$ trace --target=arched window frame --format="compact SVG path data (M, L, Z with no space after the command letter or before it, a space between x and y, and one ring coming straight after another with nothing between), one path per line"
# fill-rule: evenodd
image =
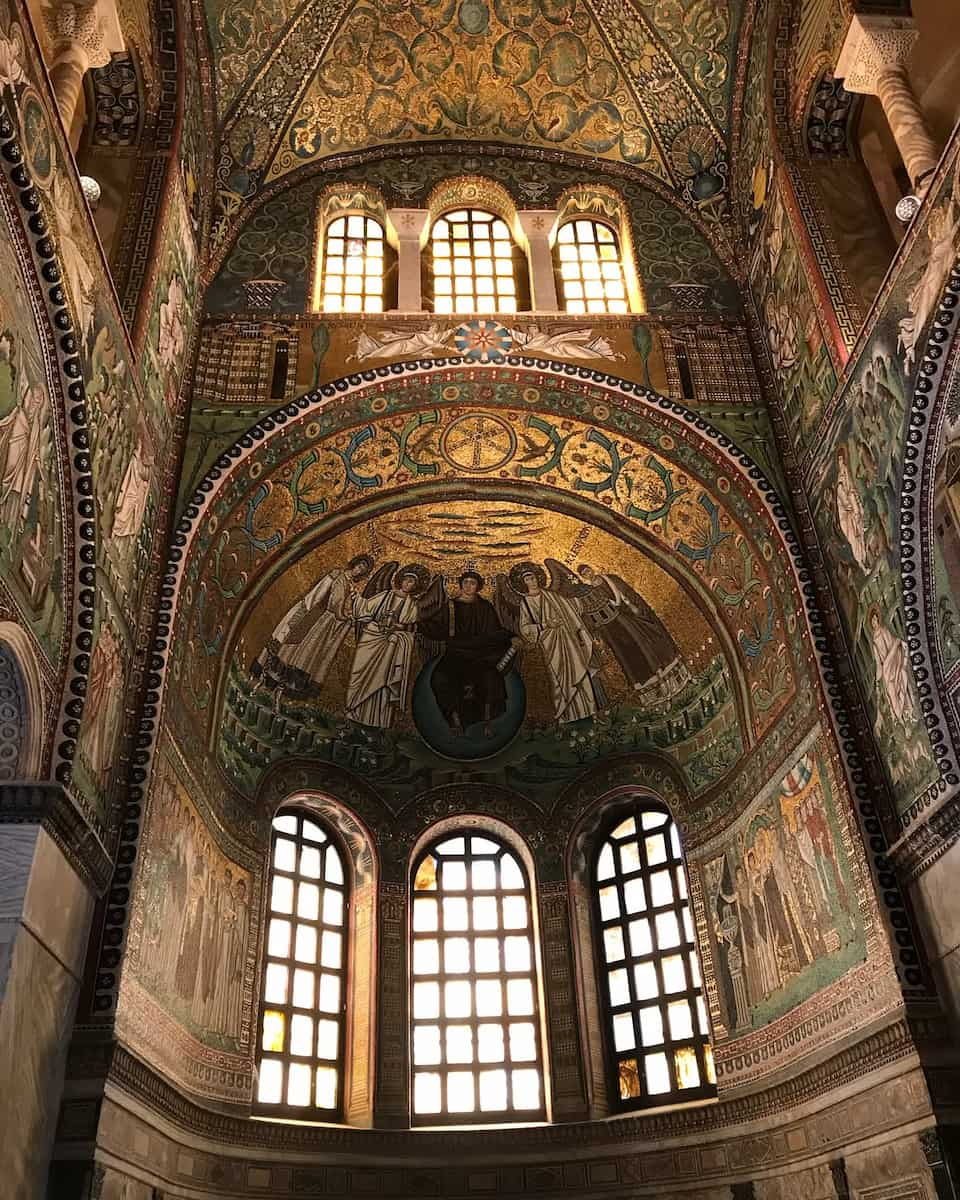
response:
M515 307L499 309L477 307L468 312L441 314L464 318L472 314L508 316L530 310L531 294L529 248L526 236L521 227L516 207L508 192L500 184L482 177L469 176L447 180L434 189L427 201L428 220L425 227L421 265L421 286L424 310L437 313L434 279L434 232L437 222L452 213L464 210L488 213L505 224L509 234L513 272Z
M23 703L16 753L15 778L19 780L33 780L42 776L44 761L46 757L43 684L36 654L30 637L22 627L13 622L0 621L0 645L4 648L17 675Z
M566 312L560 269L558 248L560 232L567 225L578 220L588 220L611 230L619 251L619 259L626 295L626 313L612 316L640 315L646 312L646 304L635 252L631 227L626 206L622 197L612 189L601 186L585 186L566 190L558 200L556 221L551 232L551 251L556 281L557 301L560 311ZM590 318L605 314L589 313L571 315Z
M523 838L509 825L492 817L464 814L438 822L421 835L411 853L408 874L408 990L409 1084L411 1125L415 1127L542 1122L551 1120L553 1087L549 1049L549 1035L544 983L537 881L533 856ZM415 1064L414 1050L413 957L415 880L419 864L436 844L461 836L475 836L497 841L518 860L525 882L533 956L532 971L534 982L534 1017L542 1092L540 1109L536 1112L522 1111L515 1116L495 1113L488 1117L478 1112L417 1115L414 1108Z
M604 1054L606 1084L610 1111L618 1112L712 1099L717 1095L708 991L687 859L680 841L679 828L666 804L649 794L637 793L608 810L591 844L588 864L594 967ZM645 1078L640 1010L659 1010L663 1039L648 1046L650 1055L665 1055L669 1076L669 1089L650 1093ZM629 1048L618 1049L615 1038L615 1008L621 1019L629 1015L634 1026L639 1095L626 1097L620 1088L620 1063L630 1060ZM689 1047L695 1055L700 1084L685 1088L679 1087L673 1053ZM656 976L656 994L637 1000L633 981L627 978L637 966L652 966ZM680 939L678 943L661 949L656 940L659 917L676 916ZM675 880L670 901L654 902L649 879L667 870ZM652 949L638 953L631 943L630 924L648 920ZM671 1004L689 1006L692 1034L673 1034ZM668 991L664 984L664 964L672 959L681 962L685 986ZM636 840L639 858L635 867L625 869L612 845L628 844ZM641 880L644 896L644 907L631 913L625 899L625 886ZM623 969L629 1000L613 1003L610 981L611 973ZM607 932L621 931L625 958L607 959L605 947ZM665 843L667 856L662 862L648 863L647 841L661 837ZM597 866L610 845L615 874L599 879ZM663 824L645 827L642 819L645 814L665 817ZM602 894L616 892L616 912L605 906ZM634 833L614 834L631 821L635 822Z
M577 990L577 1005L588 1113L590 1119L602 1119L624 1112L635 1111L635 1107L624 1107L614 1101L608 1046L612 1040L607 1031L607 1017L602 998L602 950L597 940L598 925L594 917L593 863L608 829L615 827L637 801L661 804L671 815L683 806L687 794L685 782L679 770L659 759L654 770L665 777L662 788L670 798L669 804L661 794L640 785L626 784L600 795L580 815L567 838L565 864L569 898L573 969ZM702 971L704 995L712 1035L715 1030L723 1032L699 858L683 846L690 905ZM667 1098L661 1104L712 1103L712 1099Z
M587 316L606 315L624 315L630 312L630 299L623 262L623 250L617 230L611 223L592 216L578 215L568 219L558 226L552 250L559 308L564 312ZM565 244L576 246L578 250L584 243L581 238L581 227L585 222L591 226L594 236L589 244L598 247L597 265L602 269L606 262L615 263L618 269L616 281L623 293L621 297L611 298L605 295L594 299L584 295L580 300L583 310L569 307L577 301L566 296L567 282L563 273L567 264L562 257ZM602 259L603 238L600 230L608 232L612 240L605 243L615 249L615 257L606 260ZM587 264L578 254L575 264L579 270L580 277L577 281L585 290L591 281L584 277L583 272ZM571 230L576 239L566 243L564 230ZM598 281L606 292L607 279L602 277ZM622 311L608 306L618 302L622 305ZM590 303L603 304L603 308L590 309Z
M378 929L377 901L380 871L374 843L369 831L347 807L325 793L298 793L277 806L272 818L295 812L320 825L340 853L349 900L345 902L346 920L343 965L343 1017L341 1031L341 1065L338 1112L326 1110L297 1108L291 1113L281 1112L279 1105L258 1105L255 1077L253 1112L257 1117L368 1126L373 1122L377 1024L377 984L375 966ZM264 981L269 933L271 876L273 859L273 829L269 822L270 845L264 860L262 939L254 1014L255 1020L254 1049L258 1076L262 1049L264 998Z
M370 188L347 189L337 186L323 193L318 201L312 279L311 310L329 316L344 316L353 318L380 315L397 306L397 264L398 234L389 218L383 199L379 192ZM328 240L331 228L337 220L358 217L375 222L383 232L383 260L381 306L376 314L363 311L329 310L324 309L324 293Z

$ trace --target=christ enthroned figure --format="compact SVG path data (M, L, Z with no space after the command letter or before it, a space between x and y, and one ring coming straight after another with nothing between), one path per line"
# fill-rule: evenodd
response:
M444 644L444 651L434 669L431 684L436 702L454 735L460 737L472 725L482 721L484 737L493 737L492 722L506 711L507 696L504 675L498 664L511 646L518 647L522 641L503 627L493 605L479 594L485 581L477 571L465 571L459 578L460 595L448 601L431 620L420 622L418 631L428 640Z

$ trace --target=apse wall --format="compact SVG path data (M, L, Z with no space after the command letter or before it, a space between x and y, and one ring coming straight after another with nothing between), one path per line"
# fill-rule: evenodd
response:
M616 1136L664 1142L662 1169L671 1179L736 1173L734 1127L770 1110L788 1121L804 1096L826 1113L849 1081L847 1052L866 1053L892 1077L904 1054L903 997L860 839L808 622L813 619L788 521L774 494L733 448L665 399L593 373L511 359L501 365L405 364L305 397L255 429L223 458L183 515L172 558L162 650L166 672L117 1013L116 1091L104 1113L102 1145L142 1169L157 1155L186 1184L174 1147L188 1127L205 1140L189 1171L222 1171L235 1187L252 1136L267 1157L284 1145L307 1157L334 1143L348 1155L370 1155L363 1133L250 1124L263 940L264 871L269 819L279 803L301 794L332 797L370 833L380 879L368 913L377 948L366 1099L356 1107L360 1122L400 1130L409 1122L406 939L409 854L434 821L464 814L480 829L485 816L511 825L531 850L541 928L553 1119L578 1122L608 1111L593 1055L599 1021L579 981L591 951L574 851L578 829L607 797L640 786L668 803L683 831L714 1039L720 1102L630 1119ZM382 564L409 535L401 525L489 505L533 510L550 529L548 543L531 534L529 557L561 575L564 564L549 555L568 545L645 593L681 652L691 689L713 687L706 741L677 724L673 745L645 741L639 727L603 717L566 737L537 721L493 758L457 764L430 747L437 734L415 709L390 731L364 730L327 708L335 689L304 705L254 686L274 624L324 570L363 551ZM184 931L203 909L228 916L244 965L227 1006L205 994L206 957L219 961L218 921L203 938ZM779 897L784 942L764 972L747 940L748 908L764 888ZM481 416L504 435L487 450L507 458L500 474L457 462L455 430ZM928 1105L921 1078L901 1075L880 1120L888 1129ZM481 1137L501 1155L542 1156L543 1135L506 1130ZM162 1134L127 1109L121 1094L146 1088L175 1130ZM451 1134L410 1143L378 1133L377 1146L397 1154L449 1153ZM729 719L735 750L725 763L702 755ZM602 1124L576 1127L578 1144L600 1150L609 1135ZM717 1149L688 1158L675 1139L693 1130ZM388 430L427 430L404 458ZM266 1187L297 1186L272 1166L257 1168ZM528 714L537 712L537 669L528 667ZM194 899L183 909L174 902L185 870ZM793 1155L786 1133L772 1133L781 1164ZM831 1140L864 1136L846 1117ZM191 941L192 974L183 970L183 936ZM545 437L539 459L522 435ZM858 1119L879 1129L876 1104ZM688 639L695 620L706 622L705 636ZM805 861L797 846L818 846Z

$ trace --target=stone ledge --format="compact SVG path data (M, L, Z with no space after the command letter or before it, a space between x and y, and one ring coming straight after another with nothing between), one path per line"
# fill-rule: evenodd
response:
M57 845L73 868L95 896L101 896L109 884L113 868L112 859L98 837L84 820L60 784L44 782L0 784L0 824L40 824Z

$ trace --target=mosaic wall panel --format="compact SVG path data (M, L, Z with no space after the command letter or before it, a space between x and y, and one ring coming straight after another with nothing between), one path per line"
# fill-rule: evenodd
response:
M11 203L5 190L0 205L0 254L7 268L0 276L0 572L17 605L22 622L32 631L52 667L59 669L64 632L64 589L70 586L69 576L63 577L63 563L67 556L62 469L63 449L58 394L51 391L46 340L38 324L42 317L35 293L27 281L26 266Z
M806 470L817 526L833 577L858 676L901 814L909 814L916 801L937 785L938 770L930 748L907 649L900 568L900 505L908 415L930 326L960 247L959 145L955 145L943 161L926 208L904 241L895 269L880 297L878 317L862 337L819 435L819 445ZM951 611L944 605L943 613L949 625Z

